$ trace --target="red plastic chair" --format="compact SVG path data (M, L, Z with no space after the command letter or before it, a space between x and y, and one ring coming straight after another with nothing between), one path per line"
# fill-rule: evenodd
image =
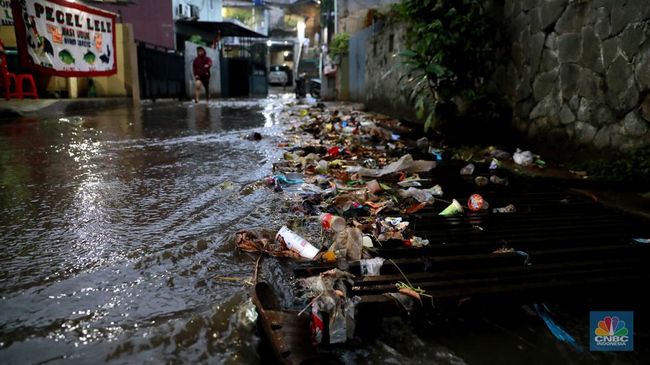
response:
M30 74L20 74L16 75L8 71L6 56L4 53L4 45L0 39L0 76L2 79L2 87L3 87L6 100L10 100L13 96L23 100L25 96L31 96L37 99L39 99L35 82L33 76ZM32 89L29 91L25 91L24 86L25 80ZM12 80L15 87L15 91L11 92Z

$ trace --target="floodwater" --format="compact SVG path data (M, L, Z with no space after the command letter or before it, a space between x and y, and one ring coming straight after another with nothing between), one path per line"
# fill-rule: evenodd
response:
M249 256L237 254L230 239L235 231L253 226L275 225L270 210L279 198L254 184L270 172L280 129L276 124L273 107L282 103L278 100L234 101L207 104L175 103L146 104L139 108L116 108L104 111L89 111L83 115L0 122L0 325L0 364L71 363L195 363L205 361L216 363L259 363L253 325L254 309L249 302L247 288L241 281L230 281L219 278L250 278L254 267ZM258 143L241 138L252 131L259 131L267 137Z
M271 164L281 156L277 147L284 127L278 122L277 111L289 99L278 97L261 100L214 101L209 104L167 102L131 108L120 107L74 115L28 118L0 122L0 321L0 364L144 364L271 364L254 326L255 314L245 282L254 272L254 257L236 252L231 236L238 230L259 227L277 228L290 217L280 194L271 193L257 183L271 172ZM364 330L367 340L356 340L341 349L342 359L349 364L460 364L637 363L638 357L599 357L572 349L556 341L530 309L476 308L464 312L412 321L407 318L385 319ZM290 279L269 259L262 264L262 274L278 285L290 286ZM585 312L575 318L565 314L562 318L583 345L587 337ZM252 142L241 137L257 130L265 139Z

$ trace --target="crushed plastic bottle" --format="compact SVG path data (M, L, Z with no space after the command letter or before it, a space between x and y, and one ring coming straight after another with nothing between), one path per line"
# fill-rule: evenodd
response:
M507 206L499 208L495 208L491 211L494 213L512 213L516 212L516 209L514 205L512 204L507 205Z
M483 176L477 176L474 181L477 186L482 187L488 185L489 181L489 179Z
M460 170L460 174L464 176L470 176L474 173L475 169L475 165L472 163L471 163L467 165Z
M496 185L507 186L509 185L509 180L506 178L501 178L495 175L490 176L490 180L492 183Z
M347 227L346 229L340 232L336 235L335 244L340 251L341 249L345 250L342 256L348 259L348 260L357 261L361 259L361 254L363 243L363 234L358 228L354 227ZM338 253L336 257L341 257Z

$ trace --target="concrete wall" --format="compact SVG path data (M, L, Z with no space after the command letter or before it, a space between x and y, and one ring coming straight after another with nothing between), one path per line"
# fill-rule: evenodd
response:
M209 86L209 89L211 97L217 97L221 96L221 75L220 62L218 50L208 47L204 47L206 54L212 61L211 74ZM189 42L185 42L185 50L184 54L185 60L185 64L186 94L188 98L193 99L194 97L194 78L192 72L192 64L197 55L197 49L199 45Z
M117 74L107 77L96 77L92 78L96 87L98 96L108 96L117 97L136 96L139 100L139 88L137 66L137 49L135 44L133 28L130 24L117 24L116 29L116 38Z
M338 19L338 26L339 32L343 32L354 33L364 28L368 11L370 8L386 10L390 5L401 2L399 0L337 0L338 10L339 14Z
M172 49L174 48L174 29L172 8L168 1L154 0L138 0L131 4L121 5L112 4L94 3L91 5L119 14L118 22L123 23L129 23L133 25L134 37L136 41L141 41Z
M498 70L495 79L498 83L498 89L506 94L514 108L514 121L517 128L533 137L546 137L550 140L567 140L572 143L606 148L610 146L626 150L650 144L650 0L592 0L588 1L552 0L523 1L507 0L503 9L505 32L511 38L512 50L509 62Z
M494 75L493 91L505 96L513 110L513 122L516 128L535 139L581 145L628 150L650 144L650 0L495 0L490 2L496 19L501 20L503 32L511 46L510 54ZM363 100L370 108L407 119L415 120L413 109L407 98L409 91L396 86L405 70L396 54L405 47L405 28L403 24L387 24L373 32L366 46L365 96ZM389 45L392 36L393 50Z
M404 25L400 23L387 23L373 25L372 34L365 42L365 91L361 93L361 98L352 100L365 103L370 109L413 121L417 120L412 105L408 99L411 90L404 84L403 79L407 70L398 54L405 49L406 37L406 31Z
M222 21L222 0L172 0L173 16L175 20L179 18L177 11L179 3L181 3L198 6L199 10L199 21ZM154 0L158 3L165 4L166 7L169 2L167 1Z

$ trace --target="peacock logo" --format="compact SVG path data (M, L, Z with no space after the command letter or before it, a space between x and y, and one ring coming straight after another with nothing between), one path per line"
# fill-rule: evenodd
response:
M618 311L614 312L600 312L592 311L590 314L590 331L592 334L590 344L590 350L595 351L633 351L633 312Z
M598 322L598 328L596 328L595 333L596 336L617 336L619 337L628 335L628 330L626 327L625 321L620 320L618 316L605 316L604 319Z

